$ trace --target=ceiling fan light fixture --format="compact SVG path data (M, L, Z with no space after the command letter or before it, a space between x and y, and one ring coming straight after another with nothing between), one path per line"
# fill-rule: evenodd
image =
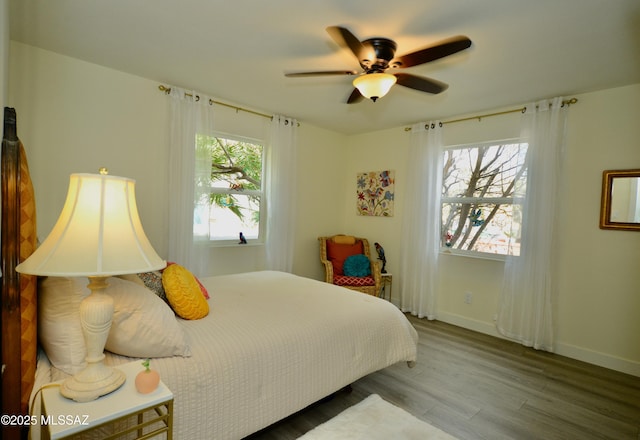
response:
M394 75L385 73L370 73L368 74L362 75L354 79L353 84L363 96L375 102L379 98L385 96L389 91L391 87L398 81Z

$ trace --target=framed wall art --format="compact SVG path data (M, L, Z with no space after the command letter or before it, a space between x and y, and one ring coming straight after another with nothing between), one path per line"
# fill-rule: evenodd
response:
M394 195L395 173L392 170L376 171L357 173L357 186L356 190L357 196L357 211L358 215L367 216L374 216L391 217L394 213Z

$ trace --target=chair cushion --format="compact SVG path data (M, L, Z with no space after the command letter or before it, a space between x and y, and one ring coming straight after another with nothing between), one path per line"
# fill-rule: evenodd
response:
M375 286L375 281L372 276L360 277L355 277L349 276L339 275L334 277L334 285L345 286L359 287L366 286Z
M334 243L341 244L355 244L356 240L357 239L353 236L341 235L337 235L331 238L331 239Z
M343 270L344 262L348 256L359 254L363 254L363 246L361 241L358 241L354 244L339 244L327 239L326 246L327 244L327 259L332 262L335 275L342 275L344 274Z
M348 276L359 277L363 277L371 275L371 263L369 259L366 255L362 254L355 254L357 255L352 255L346 258L343 267L343 271L344 275Z

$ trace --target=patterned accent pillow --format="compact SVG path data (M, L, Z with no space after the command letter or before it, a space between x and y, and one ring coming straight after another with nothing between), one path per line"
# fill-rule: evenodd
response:
M159 297L169 304L164 287L162 281L162 274L158 271L151 271L153 272L138 273L137 275L143 283L148 289L152 291Z

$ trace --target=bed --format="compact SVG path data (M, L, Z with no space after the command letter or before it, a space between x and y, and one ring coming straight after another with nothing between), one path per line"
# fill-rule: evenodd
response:
M152 356L151 365L159 371L163 382L174 392L174 439L241 439L341 389L363 376L399 362L416 362L417 333L403 314L387 301L337 286L283 272L261 271L200 279L208 296L209 313L203 319L187 320L176 317L151 288L130 277L109 278L110 286L116 309L112 334L121 333L118 337L109 336L107 348L119 353L107 352L107 364L117 365L149 355L143 351L151 346L163 356ZM5 403L5 378L3 374L3 413L24 414L29 397L43 384L66 377L74 366L64 364L51 349L49 337L55 334L52 325L63 325L67 333L77 331L65 319L73 320L75 305L68 302L78 301L86 292L86 279L44 279L39 293L41 349L36 362L35 319L14 312L11 317L20 327L20 335L28 334L28 358L16 361L15 357L5 356L6 334L2 334L3 362L7 361L7 372L16 373L27 381L16 395L11 395ZM2 271L11 270L9 250L5 250L4 219L11 209L21 209L19 203L14 207L3 205ZM65 310L67 315L48 320L42 316L51 316L51 310ZM18 289L19 294L34 299L35 289ZM3 431L2 438L18 438L19 433ZM3 275L3 331L5 324L5 288ZM3 181L7 175L3 156ZM148 328L141 328L139 323L146 323Z

